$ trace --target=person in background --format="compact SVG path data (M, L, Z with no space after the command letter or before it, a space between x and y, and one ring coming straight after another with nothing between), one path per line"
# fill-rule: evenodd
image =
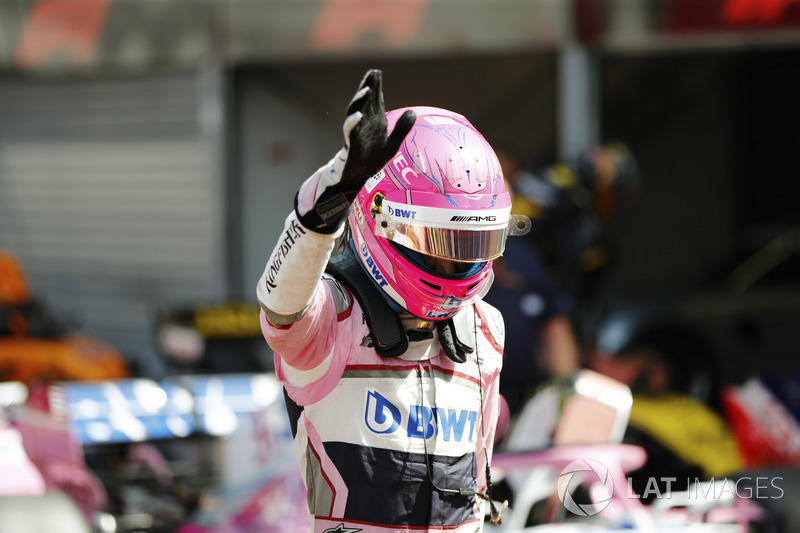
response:
M569 316L573 303L572 297L553 282L546 263L533 242L527 238L510 240L503 255L494 262L495 282L484 299L503 313L506 326L506 339L503 368L500 383L500 392L508 404L510 418L514 417L542 383L570 377L580 366L580 347ZM518 156L504 149L497 152L507 180L513 187L521 171ZM518 196L514 195L514 205L516 209Z
M498 160L491 146L464 116L431 106L384 111L381 71L368 71L346 111L343 149L303 183L257 288L263 334L275 352L276 374L283 384L314 532L482 531L487 501L495 524L503 514L492 502L490 465L499 406L498 380L502 364L504 329L501 313L481 300L493 280L492 262L503 254L507 236L529 230L529 219L511 216L511 201Z
M637 163L632 153L624 143L615 141L585 151L573 161L555 163L534 171L527 169L517 152L509 149L498 150L505 172L514 192L514 211L535 221L528 238L533 243L544 262L552 280L579 305L595 297L603 277L613 266L616 252L606 233L605 223L612 217L635 204L641 193L641 180Z

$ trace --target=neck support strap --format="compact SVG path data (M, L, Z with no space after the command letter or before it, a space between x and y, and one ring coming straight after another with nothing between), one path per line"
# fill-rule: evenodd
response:
M398 314L391 309L386 299L364 271L353 251L348 245L343 252L330 258L325 270L349 288L362 308L367 325L370 331L376 352L383 357L395 357L404 353L408 348L408 338ZM458 313L456 317L437 323L440 342L446 355L455 362L460 363L466 361L466 354L474 351L474 338L471 333L467 313Z
M397 313L391 310L388 303L378 289L367 276L352 250L347 245L343 252L330 258L325 270L349 288L361 306L374 343L374 347L378 354L384 357L397 357L406 351L408 347L408 340Z

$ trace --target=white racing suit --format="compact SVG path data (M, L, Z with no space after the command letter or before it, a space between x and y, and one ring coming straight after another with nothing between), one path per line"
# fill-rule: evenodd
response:
M295 428L295 446L305 484L313 533L358 532L368 533L441 531L474 533L483 530L484 501L476 496L442 492L432 486L431 479L438 488L482 491L486 489L485 466L491 455L498 409L498 378L501 367L504 336L502 318L497 310L482 302L459 311L468 315L469 335L474 335L475 349L461 365L444 356L434 327L431 338L410 341L408 350L398 357L382 357L375 352L361 306L345 285L323 273L337 234L321 235L303 227L292 212L258 286L263 334L275 353L276 372L289 398L289 413Z

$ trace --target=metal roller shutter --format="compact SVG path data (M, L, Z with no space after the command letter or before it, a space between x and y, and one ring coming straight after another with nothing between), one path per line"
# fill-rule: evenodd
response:
M10 249L21 258L36 293L58 311L77 320L79 324L157 371L151 327L159 305L212 300L222 296L224 281L222 184L215 121L208 120L221 105L214 84L201 74L176 74L136 78L68 81L0 80L0 247Z

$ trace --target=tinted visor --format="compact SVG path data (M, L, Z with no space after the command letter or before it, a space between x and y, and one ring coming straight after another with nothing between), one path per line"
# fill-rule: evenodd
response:
M492 260L502 255L508 235L525 234L530 227L530 222L525 216L523 221L517 215L512 216L508 209L485 211L478 215L463 214L454 210L449 213L446 221L429 222L422 217L414 219L390 216L388 208L375 215L375 234L402 246L424 254L462 262L480 262Z

